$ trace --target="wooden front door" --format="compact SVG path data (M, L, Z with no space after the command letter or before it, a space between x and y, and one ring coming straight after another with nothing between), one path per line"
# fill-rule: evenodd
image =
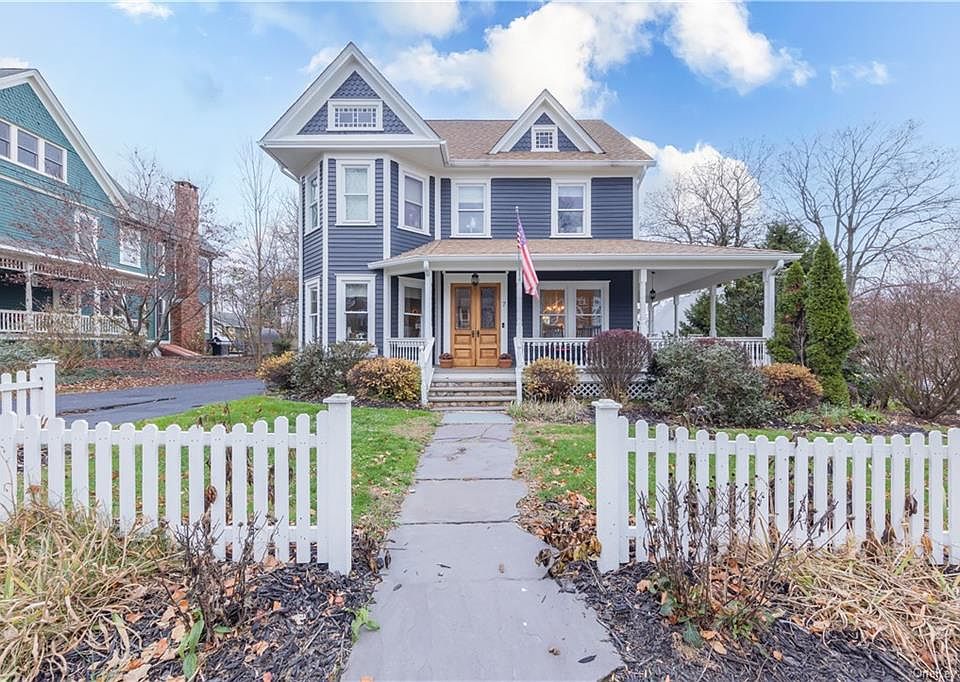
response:
M467 284L453 284L451 288L452 297L451 334L453 364L457 367L497 367L500 351L500 285L496 283L481 283L477 285Z

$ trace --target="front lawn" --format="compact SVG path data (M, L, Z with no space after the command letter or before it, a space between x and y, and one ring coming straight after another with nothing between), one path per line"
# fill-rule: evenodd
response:
M388 527L403 495L411 484L419 454L432 435L437 423L437 416L431 412L401 408L380 408L354 407L352 430L353 458L353 516L356 524L368 531L381 531ZM273 420L280 416L286 416L292 426L300 413L314 415L327 407L322 404L292 401L263 396L254 396L245 399L210 405L166 417L138 422L139 427L151 422L162 429L174 423L185 429L198 423L208 429L217 424L230 425L243 422L250 429L255 421L265 419L273 429Z

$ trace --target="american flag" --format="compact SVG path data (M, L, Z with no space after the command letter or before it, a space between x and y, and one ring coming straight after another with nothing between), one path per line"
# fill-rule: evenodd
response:
M524 289L527 294L539 299L539 280L529 250L524 230L520 218L519 210L517 206L516 210L517 228L517 242L519 253L519 261L524 285Z

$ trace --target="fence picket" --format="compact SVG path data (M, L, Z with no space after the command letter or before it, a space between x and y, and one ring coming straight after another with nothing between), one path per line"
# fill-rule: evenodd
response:
M89 447L89 430L88 423L83 419L72 422L70 431L71 451L71 483L73 504L83 509L89 509L90 503Z
M159 443L158 439L159 433L157 426L153 424L148 424L142 429L141 444L141 464L142 516L145 529L150 530L158 526L159 517L159 457L158 453Z
M666 508L666 500L670 486L669 473L669 454L670 450L669 437L669 427L662 423L655 426L655 489L656 503L654 509L654 514L661 514Z
M794 544L799 547L808 539L810 527L806 520L811 517L812 499L809 477L809 467L810 443L806 438L802 437L797 439L795 451L794 474L794 515L802 515L801 520L794 525Z
M130 423L124 423L119 428L118 466L119 528L122 533L129 532L136 520L136 486L135 477L136 465L134 447L135 449L135 427Z
M953 428L948 431L947 438L948 468L948 493L949 497L948 508L948 523L950 543L949 560L951 565L960 565L960 429Z
M769 505L769 461L772 445L766 436L760 435L755 440L755 462L754 485L755 514L754 537L765 538L769 537L770 522Z
M928 436L929 442L928 450L929 454L929 481L928 485L929 497L929 530L932 548L932 559L935 564L943 564L945 542L944 533L944 507L945 503L943 482L944 478L944 449L943 434L938 431L931 431Z
M678 427L675 431L676 466L675 470L676 482L676 493L679 504L678 514L682 549L685 555L689 552L689 519L687 499L690 494L690 487L689 477L691 444L688 437L688 430L684 427Z
M310 515L310 497L309 493L311 484L310 477L310 423L308 415L302 414L296 418L296 451L295 474L296 489L295 493L296 503L296 563L305 563L310 561L311 552L309 531ZM318 416L318 431L320 427L320 421ZM318 484L317 491L321 490Z
M896 539L901 542L904 538L904 524L903 526L906 487L905 476L906 448L906 441L902 435L898 434L891 438L890 451L890 523Z
M0 376L0 414L5 414L13 412L13 392L10 390L2 390L2 387L13 383L13 377L8 373L2 373Z
M735 476L736 488L735 495L736 517L736 524L738 532L750 524L750 508L749 483L748 478L749 474L750 440L746 434L741 433L736 436L735 443Z
M710 497L710 485L711 481L710 470L710 452L709 433L701 428L696 434L695 455L695 468L698 502L698 509L705 509Z
M909 439L910 463L910 496L912 500L910 507L911 514L909 519L910 541L915 547L918 556L922 555L921 541L925 530L926 504L926 489L924 471L925 464L928 457L928 451L924 436L919 433L912 433Z
M113 509L113 501L112 478L113 474L112 447L112 427L110 423L101 421L95 426L95 493L98 510L106 522L112 521Z
M268 464L267 441L267 423L263 420L257 420L253 426L253 502L254 506L253 521L256 525L254 547L255 560L260 561L265 556L268 518Z
M848 442L843 437L838 437L833 440L832 481L831 489L834 505L831 525L832 529L834 547L839 548L845 545L847 538L846 530L847 526L847 458Z
M203 441L203 430L197 425L193 425L188 430L186 435L188 458L188 518L191 526L200 522L204 512L205 500L205 463Z
M629 467L628 446L629 424L627 418L619 415L616 420L617 453L621 453L617 461L617 468L618 514L624 529L630 527L627 521L630 512L629 499ZM621 562L629 561L629 540L627 532L620 532L619 537L619 554Z
M22 387L27 381L27 373L22 370L16 372L16 384L21 388L17 388L14 392L16 404L16 410L20 423L23 423L28 413L27 394L26 390Z
M827 493L828 473L827 468L829 444L825 438L817 437L813 443L813 475L814 483L813 506L813 522L815 526L813 533L813 538L816 546L822 547L829 537L826 528L828 521L827 513L828 509L828 497Z
M227 499L226 478L226 430L224 425L218 423L210 430L210 482L213 498L211 505L211 527L215 534L214 552L216 557L221 560L225 558L226 534L226 503Z
M15 437L17 426L17 416L11 412L7 411L0 413L0 521L4 521L15 508L17 484L16 474L17 470L17 449Z
M640 419L635 426L635 458L635 511L636 525L635 538L636 554L639 560L644 560L646 556L647 542L647 531L644 514L640 508L649 502L650 497L649 480L649 458L650 450L649 427L646 421Z
M182 429L176 424L171 424L164 430L164 453L165 493L164 518L175 533L182 525L181 489L182 481L181 458Z
M884 438L880 436L874 436L871 442L872 459L871 466L871 507L872 529L875 539L879 541L886 532L887 521L886 504L887 499L886 476L886 457L888 453L888 447Z
M276 417L274 425L274 507L273 512L275 524L275 533L274 542L276 559L286 563L289 559L289 448L288 436L289 424L285 416Z
M867 517L866 499L867 483L867 460L868 448L866 440L860 436L853 438L852 449L853 466L852 475L852 530L855 541L858 546L866 539Z
M229 443L231 452L232 529L231 556L234 561L239 560L244 544L247 528L247 429L245 424L235 424L230 432Z
M23 461L23 502L31 501L32 491L41 489L42 477L40 443L40 434L41 426L39 416L31 415L22 419L24 426Z
M48 504L59 509L64 508L66 500L65 491L66 478L64 437L65 431L65 421L61 418L53 418L47 420L47 494Z
M733 512L732 500L730 494L730 458L731 448L728 434L720 431L716 434L715 447L715 465L717 513L721 515L729 533L721 536L719 540L722 550L733 537L735 518Z
M779 537L783 537L788 531L790 523L789 477L790 445L786 437L778 436L774 441L775 457L774 494L774 509L776 526Z

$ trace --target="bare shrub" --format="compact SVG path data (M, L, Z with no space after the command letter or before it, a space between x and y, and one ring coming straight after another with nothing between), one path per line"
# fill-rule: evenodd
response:
M622 402L627 400L630 387L638 379L649 364L652 357L652 347L648 339L641 333L630 330L608 330L593 337L589 342L587 348L588 365L590 370L598 380L606 397Z
M925 419L935 419L946 413L960 409L960 286L950 279L938 279L934 281L917 281L881 288L856 300L852 310L857 328L862 338L858 359L878 380L881 393L900 402L915 416Z

